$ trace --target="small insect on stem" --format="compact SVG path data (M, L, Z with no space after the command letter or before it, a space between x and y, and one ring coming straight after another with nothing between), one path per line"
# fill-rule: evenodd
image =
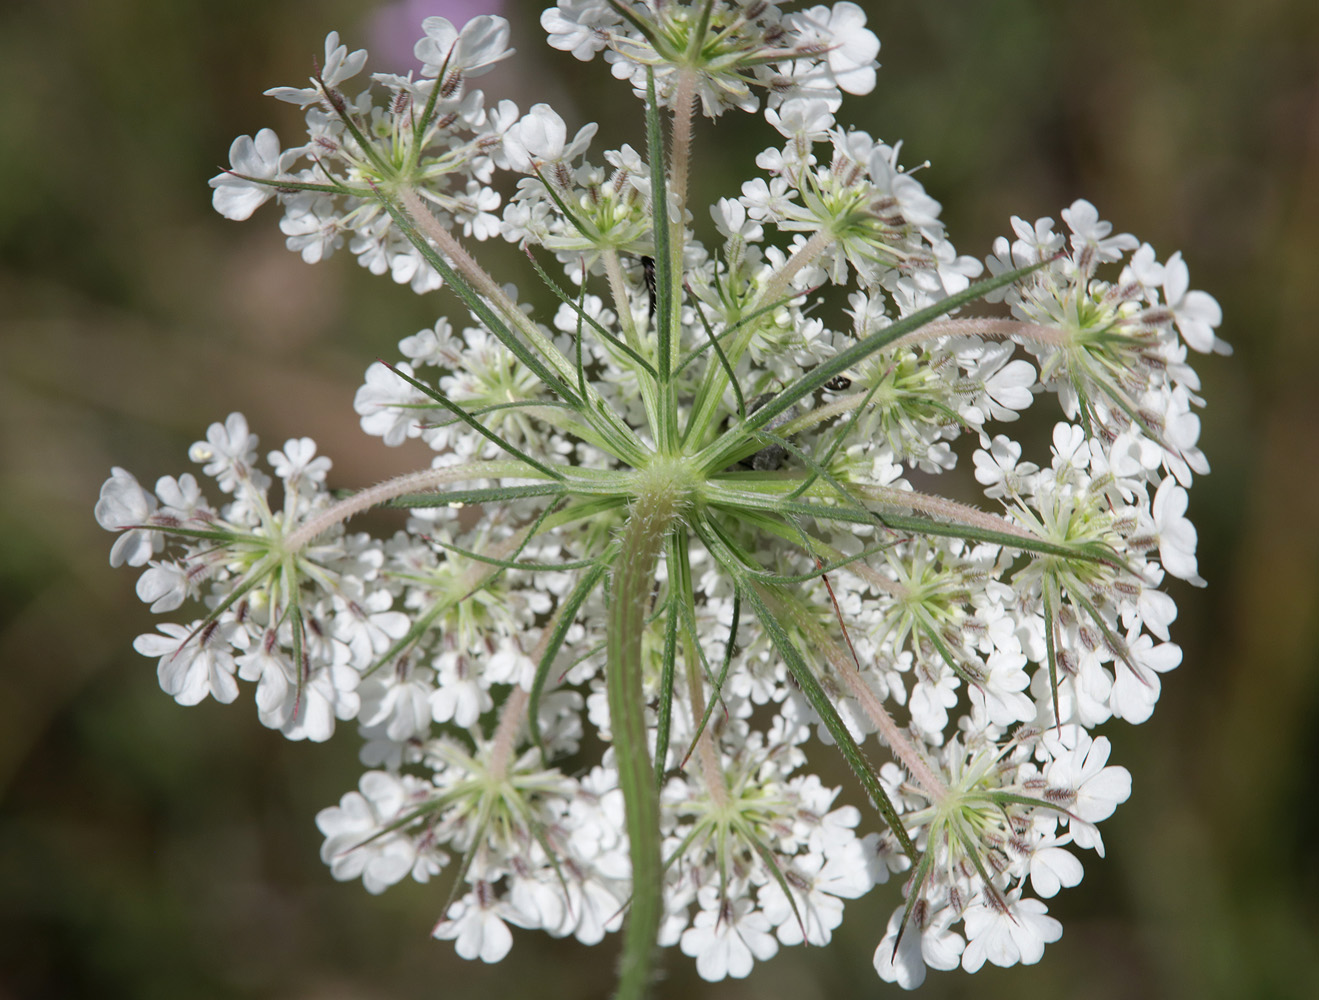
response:
M647 256L641 256L640 261L643 272L643 278L648 292L649 316L652 321L655 317L657 304L655 264L654 258Z

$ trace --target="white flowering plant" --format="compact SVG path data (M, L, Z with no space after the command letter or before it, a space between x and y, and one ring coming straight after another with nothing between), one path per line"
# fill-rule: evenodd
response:
M1149 719L1165 673L1180 663L1165 575L1199 584L1186 490L1209 468L1199 448L1198 382L1187 351L1225 353L1215 300L1189 288L1186 264L1111 228L1085 200L1033 223L1016 217L982 263L953 249L933 200L894 147L837 123L843 97L875 87L879 43L853 2L788 11L768 1L561 0L540 18L553 47L586 61L600 53L643 105L647 142L591 154L594 124L571 131L552 107L490 103L469 81L510 55L505 20L424 21L419 75L362 74L367 56L330 35L310 86L268 91L307 110L308 141L286 150L269 129L233 142L230 168L212 179L215 209L237 220L276 200L288 246L313 263L346 246L362 265L420 292L456 293L469 326L445 319L399 342L404 361L371 364L354 403L364 430L392 446L419 436L436 451L431 466L354 493L334 492L312 439L291 439L259 466L257 438L236 413L189 450L220 496L211 500L193 474L160 478L151 491L118 467L102 489L96 519L117 535L110 562L142 568L136 592L160 614L198 608L135 642L178 703L232 702L249 681L261 722L295 740L326 741L343 720L358 723L362 781L316 817L331 874L377 893L406 878L448 880L434 932L465 958L499 962L514 944L510 925L595 944L622 929L618 997L642 997L655 976L658 947L677 945L707 981L742 976L786 946L828 944L846 903L893 879L894 910L873 957L878 976L911 989L933 970L1035 962L1063 930L1042 901L1083 879L1080 851L1104 852L1097 825L1130 795L1130 777L1095 726ZM755 157L756 175L704 213L688 203L695 115L763 112L772 143ZM464 242L498 238L520 245L558 311L544 317L486 271ZM1041 395L1061 407L1049 454L1030 457L1004 430ZM841 753L870 807L842 806L809 762ZM971 506L923 487L968 461L987 503ZM349 519L379 505L407 509L406 526L388 538L346 530Z

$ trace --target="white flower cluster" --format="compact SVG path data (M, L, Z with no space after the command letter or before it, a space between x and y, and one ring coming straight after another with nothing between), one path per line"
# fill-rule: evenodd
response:
M421 79L378 73L370 78L382 93L379 97L370 87L350 99L340 87L361 72L368 56L364 49L349 53L334 31L326 39L324 65L307 88L278 87L266 94L307 109L308 141L302 146L281 150L278 138L270 128L236 139L230 149L231 169L211 179L214 208L226 218L242 221L273 196L286 210L280 224L288 246L311 264L327 258L348 239L350 251L374 274L388 274L420 293L438 288L441 282L410 242L396 230L373 191L378 185L394 183L401 173L416 182L439 219L482 240L498 233L499 196L489 185L495 167L492 154L518 110L510 101L487 110L483 92L466 83L508 56L508 25L502 18L482 15L458 31L443 17L424 21L425 36L416 44L416 57L424 63Z
M267 456L283 495L275 508L246 421L235 413L190 452L229 500L213 508L191 475L160 479L153 493L116 468L95 511L102 526L119 533L110 561L144 568L137 593L159 613L200 601L202 616L137 640L178 702L234 701L240 680L255 682L259 718L291 738L328 739L337 720L358 720L367 770L358 788L317 817L330 870L373 891L452 870L451 894L434 932L466 957L498 962L513 946L509 924L595 944L653 904L653 943L678 946L708 981L743 976L783 946L828 944L845 904L902 871L905 885L873 960L879 976L912 988L932 969L1036 962L1062 929L1042 901L1083 877L1076 849L1104 852L1097 825L1130 795L1130 779L1094 726L1150 718L1163 674L1180 663L1165 575L1199 584L1187 489L1209 468L1199 448L1199 387L1187 350L1225 353L1215 300L1189 287L1185 263L1113 230L1085 200L1033 224L1017 218L982 266L948 242L936 202L899 163L899 148L836 124L841 95L871 90L879 46L855 3L782 14L776 3L562 1L542 16L552 45L585 60L603 50L616 75L675 119L672 155L620 146L589 162L593 124L573 134L549 105L491 110L466 80L508 54L501 19L425 22L423 79L373 76L388 99L339 92L366 60L329 35L324 68L307 88L271 92L308 109L309 143L283 153L268 130L234 143L232 172L213 179L216 209L235 219L278 197L290 247L317 261L348 235L363 264L422 290L454 285L474 317L460 332L445 318L399 343L406 362L371 365L354 402L364 430L391 445L419 436L437 452L432 467L337 501L324 486L330 464L303 438ZM755 158L761 174L715 205L709 243L684 203L691 113L760 109L781 138ZM561 306L544 322L471 259L452 231L521 243ZM869 822L808 770L815 737L844 754L878 813ZM994 513L914 489L906 476L954 470L961 442ZM1050 454L1034 462L1002 428L1045 393L1059 398ZM412 508L406 528L387 540L343 531L346 519L384 501ZM635 537L652 539L660 559L629 584ZM609 625L631 601L639 624L624 637ZM978 319L963 308L984 297L1007 305ZM500 170L517 180L498 218ZM867 743L892 757L874 770ZM537 260L556 258L566 286Z
M540 18L551 46L586 62L603 50L615 77L630 81L640 97L646 94L648 70L654 71L661 100L666 104L674 99L681 67L689 56L699 54L702 63L696 88L705 114L713 118L732 108L755 113L759 105L752 89L766 90L771 108L797 94L815 96L837 107L842 93L867 94L874 88L880 42L865 26L867 17L857 4L842 2L783 15L776 0L739 3L722 0L696 5L663 2L619 3L608 0L559 0L556 7L547 9Z
M267 457L283 488L283 507L273 510L267 499L272 479L256 467L257 441L241 414L233 414L222 424L212 424L205 441L195 443L188 453L232 500L217 509L208 502L193 474L161 478L149 492L127 471L116 468L101 492L95 515L103 528L122 531L110 556L113 565L145 566L136 593L157 612L173 612L189 600L203 600L209 609L205 618L186 624L167 624L137 639L135 649L157 660L160 686L182 705L195 705L210 696L226 704L238 697L237 679L257 682L256 700L260 721L294 739L327 740L333 733L336 719L356 718L361 707L357 688L363 670L409 626L406 614L391 610L394 598L375 584L384 558L381 548L366 535L345 535L338 526L309 546L291 552L284 543L330 504L324 481L331 464L308 438L291 440ZM167 535L179 543L164 559Z

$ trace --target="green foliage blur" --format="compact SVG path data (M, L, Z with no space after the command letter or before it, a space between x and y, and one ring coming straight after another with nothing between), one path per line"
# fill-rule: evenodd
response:
M455 304L442 293L424 299L361 270L346 252L313 269L285 250L270 206L241 226L212 213L205 181L225 163L231 138L270 125L291 145L300 132L297 110L259 96L266 87L301 82L333 27L352 49L369 43L366 0L8 0L0 6L0 878L0 998L593 998L608 995L617 944L590 949L522 931L503 966L465 963L427 933L443 907L444 888L406 883L378 898L330 879L313 815L355 785L359 773L352 725L327 746L291 744L259 725L247 694L234 706L176 707L130 644L154 619L133 595L133 575L108 567L109 538L91 518L98 488L116 464L146 481L190 469L185 448L231 410L243 410L266 450L305 433L334 459L333 486L360 486L425 463L425 451L387 450L358 430L350 400L366 366ZM925 997L1210 998L1319 996L1319 661L1319 371L1314 298L1319 272L1319 6L1311 0L888 0L861 0L883 45L876 93L847 103L840 118L903 146L904 162L933 161L920 179L939 200L959 251L982 256L1013 214L1054 216L1077 196L1166 256L1181 248L1196 286L1219 298L1235 358L1196 358L1207 398L1202 443L1215 471L1190 496L1206 591L1173 582L1184 654L1150 723L1112 726L1114 759L1134 772L1133 797L1104 828L1108 860L1085 856L1086 881L1050 904L1066 929L1038 967L930 975ZM897 993L874 976L870 957L898 896L893 883L852 904L830 949L787 949L745 981L706 985L675 950L656 997L809 1000ZM480 82L491 96L554 103L572 126L599 119L597 146L643 142L639 108L600 62L585 65L543 46L536 4L505 0L519 56ZM735 192L771 134L751 121L698 129L695 203ZM517 251L502 244L481 253L500 279L535 285ZM1056 415L1041 401L1034 415L1046 430ZM369 69L406 71L373 54Z

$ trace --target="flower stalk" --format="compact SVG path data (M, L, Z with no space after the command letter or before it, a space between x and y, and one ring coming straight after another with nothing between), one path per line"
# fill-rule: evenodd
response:
M660 853L658 792L649 749L642 641L657 562L667 535L682 508L682 489L659 469L648 475L630 509L612 579L607 635L606 685L613 738L612 742L624 804L632 871L632 894L629 906L616 997L620 1000L633 1000L645 996L653 976L653 963L662 912L663 868Z

